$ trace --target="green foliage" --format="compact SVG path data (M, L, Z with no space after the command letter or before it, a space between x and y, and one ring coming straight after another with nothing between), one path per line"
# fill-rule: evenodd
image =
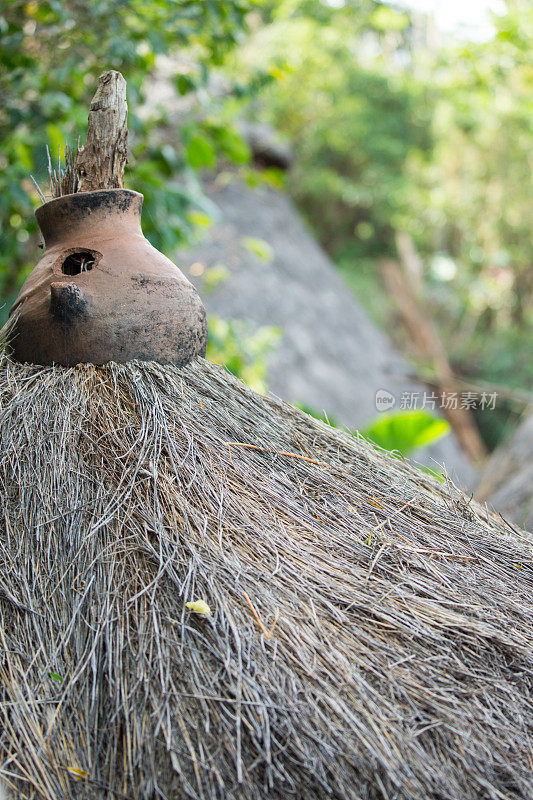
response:
M126 180L145 195L145 225L148 236L160 249L169 252L192 230L186 213L191 204L201 207L203 202L194 171L214 166L219 154L242 163L248 158L247 148L236 132L205 114L178 131L166 144L156 132L166 121L166 109L158 108L142 114L142 107L158 57L178 49L181 55L188 54L193 67L174 76L179 93L197 92L206 101L210 71L219 65L243 33L250 0L213 0L205 3L194 0L38 0L12 0L0 9L0 230L0 296L11 297L35 260L36 227L32 211L39 201L29 177L31 172L43 187L47 184L46 143L55 158L67 139L73 145L79 136L84 141L89 103L101 72L109 68L121 70L128 83L131 166ZM179 172L185 177L179 187L168 180Z
M370 24L378 31L385 33L392 31L402 31L409 27L409 18L406 13L402 13L384 4L380 4L372 13L370 17Z
M242 245L261 260L268 263L272 261L274 255L271 246L265 240L255 237L244 237L241 241Z
M424 447L438 440L449 432L450 426L446 420L435 417L424 411L410 411L398 413L381 414L369 425L361 431L362 435L386 450L399 452L402 456L408 456L416 450Z
M219 263L214 265L208 269L207 269L203 280L202 287L203 292L208 294L213 291L220 284L224 282L229 278L231 274L228 268L223 264Z
M434 105L432 127L435 144L432 160L426 165L411 163L410 170L418 176L419 190L412 195L412 215L419 218L418 243L427 253L442 252L455 261L456 274L450 286L465 299L461 309L483 325L489 321L485 311L491 307L490 328L520 318L531 296L533 245L529 232L533 195L530 181L523 179L531 170L530 155L533 144L533 105L531 99L533 67L530 48L533 37L533 9L530 2L509 2L509 12L496 20L496 35L487 42L456 45L440 51L431 63Z
M248 324L240 320L225 320L211 315L209 319L209 332L207 358L212 361L223 365L232 373L246 382L250 387L262 392L266 391L266 381L268 362L268 357L274 348L281 335L279 328L272 326L263 326L253 331Z
M379 51L374 57L368 54L368 37L371 30L377 43L389 35L400 36L408 26L409 17L381 4L362 1L336 8L320 3L286 1L277 4L269 24L259 30L239 55L239 72L244 66L252 71L269 64L277 66L278 80L266 88L263 94L265 116L292 139L296 154L295 166L289 177L289 188L330 250L336 252L347 247L359 254L393 252L395 222L408 213L413 180L406 167L410 158L424 159L431 149L430 117L426 97L426 88Z

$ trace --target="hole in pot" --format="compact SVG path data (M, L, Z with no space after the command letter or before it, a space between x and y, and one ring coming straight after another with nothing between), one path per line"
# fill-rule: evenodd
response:
M76 275L91 270L95 262L95 257L93 253L89 251L80 251L71 253L66 257L61 266L61 269L64 274L71 275Z

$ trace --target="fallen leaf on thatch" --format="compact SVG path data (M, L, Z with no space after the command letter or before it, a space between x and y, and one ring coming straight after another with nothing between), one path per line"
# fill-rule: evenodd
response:
M197 601L187 602L186 604L186 608L195 613L206 616L210 616L212 612L208 604L203 600L195 600Z
M368 499L368 503L379 510L383 510L383 506L376 498L372 497Z
M68 772L77 780L82 780L88 778L88 772L80 768L76 767L67 767Z

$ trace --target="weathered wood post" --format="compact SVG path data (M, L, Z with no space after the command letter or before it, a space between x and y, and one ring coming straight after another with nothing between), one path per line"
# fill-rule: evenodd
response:
M78 191L89 192L100 189L123 188L124 170L127 158L127 115L126 82L119 71L106 71L99 78L99 85L91 103L88 120L88 132L85 146L77 153L76 170L79 180Z

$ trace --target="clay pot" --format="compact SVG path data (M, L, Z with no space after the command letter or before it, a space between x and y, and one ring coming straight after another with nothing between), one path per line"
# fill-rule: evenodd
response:
M140 223L143 195L121 188L62 196L37 208L36 217L46 244L45 253L24 284L10 312L16 318L10 342L15 360L46 365L57 364L70 366L82 362L101 364L111 361L124 362L136 359L183 365L206 352L207 332L205 309L193 286L173 263L154 248L143 236Z

